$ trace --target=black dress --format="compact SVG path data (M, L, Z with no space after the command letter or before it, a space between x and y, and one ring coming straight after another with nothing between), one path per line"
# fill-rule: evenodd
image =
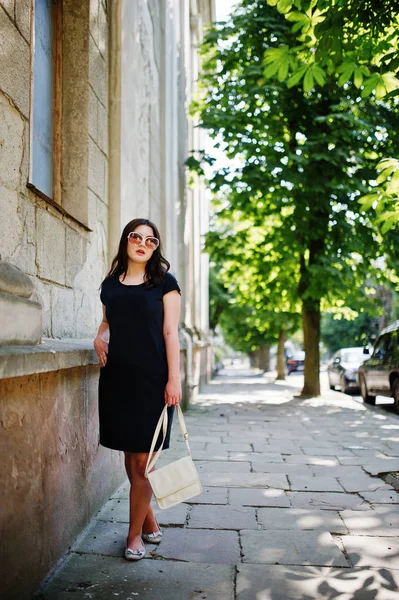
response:
M155 428L165 404L164 393L168 378L168 370L165 344L163 334L163 296L174 289L181 293L177 279L167 271L160 286L147 288L145 284L133 285L126 285L115 276L108 277L103 281L100 297L106 308L106 316L109 324L110 334L107 362L100 370L99 389L99 418L100 444L111 449L134 452L149 452ZM163 449L169 448L170 430L174 411L174 407L168 407L168 431ZM155 448L159 448L162 438L161 434Z

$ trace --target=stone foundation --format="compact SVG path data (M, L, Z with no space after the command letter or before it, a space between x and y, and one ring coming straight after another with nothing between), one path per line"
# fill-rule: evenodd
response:
M8 532L1 540L2 567L7 576L2 583L1 597L11 600L29 600L41 582L76 538L84 526L125 478L123 454L99 446L97 397L98 365L79 367L0 380L0 421L2 434L0 439L2 504L1 519L1 530Z

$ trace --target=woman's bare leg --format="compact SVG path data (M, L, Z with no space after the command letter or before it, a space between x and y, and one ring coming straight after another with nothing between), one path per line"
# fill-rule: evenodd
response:
M146 453L134 453L126 452L125 455L128 477L131 482L130 495L130 521L127 542L127 546L132 549L143 549L143 543L141 535L145 520L148 528L155 526L150 532L155 531L157 528L155 519L150 505L152 494L152 489L148 480L144 475L148 454Z
M152 533L158 531L159 527L152 508L151 504L150 504L145 518L143 523L142 532L146 534ZM125 465L126 471L130 484L132 484L133 478L131 465L131 461L127 455L130 453L125 452Z

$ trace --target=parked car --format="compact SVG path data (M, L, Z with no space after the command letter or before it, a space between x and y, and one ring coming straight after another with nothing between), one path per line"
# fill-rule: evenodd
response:
M300 352L295 353L291 356L288 357L286 362L288 374L289 376L291 372L298 371L303 371L304 367L305 356L305 352L304 351L300 351Z
M342 392L347 393L348 391L358 389L357 373L360 366L367 357L364 353L363 347L353 347L349 348L344 348L337 351L332 358L327 368L329 385L331 390L339 387Z
M371 357L367 359L359 369L358 374L358 380L361 392L364 402L371 404L375 404L375 400L377 395L385 396L394 398L395 406L396 411L399 413L399 319L389 326L382 330L377 340Z

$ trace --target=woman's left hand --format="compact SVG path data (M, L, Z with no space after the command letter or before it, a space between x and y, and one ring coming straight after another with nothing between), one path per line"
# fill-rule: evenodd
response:
M164 394L165 399L165 403L169 406L173 406L179 404L182 398L182 391L180 378L170 378L167 383Z

